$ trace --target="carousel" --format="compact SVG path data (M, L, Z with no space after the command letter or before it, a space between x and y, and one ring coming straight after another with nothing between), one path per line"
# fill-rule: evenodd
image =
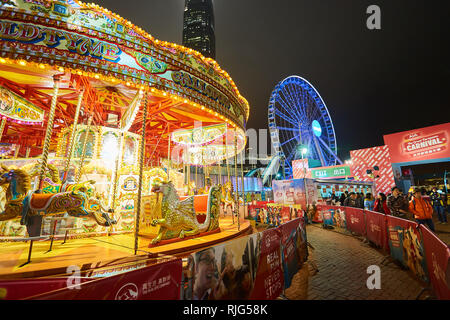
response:
M245 125L249 115L249 106L229 75L214 61L189 48L156 39L137 26L106 9L74 0L55 1L45 0L9 0L0 2L0 207L0 278L30 278L63 274L69 265L94 265L138 255L158 254L181 255L248 233L251 227L245 220L245 202L236 189L243 190L242 166L237 164L246 143Z

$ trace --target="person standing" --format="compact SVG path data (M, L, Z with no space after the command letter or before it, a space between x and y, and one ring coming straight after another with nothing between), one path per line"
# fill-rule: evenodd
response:
M348 196L348 191L344 191L346 192L342 192L340 198L340 200L339 201L341 206L343 206L345 201Z
M409 210L413 213L416 220L418 224L423 224L429 227L430 230L434 232L435 230L434 225L432 219L433 209L430 203L422 198L422 194L421 190L417 189L413 192L413 197L409 203Z
M371 193L367 193L365 198L364 201L364 209L372 211L374 209L374 205L375 199L373 197Z
M351 207L357 207L357 196L355 192L351 192L347 198L346 198L344 202L344 206Z
M356 204L357 204L357 208L365 209L364 208L364 197L363 193L357 193Z
M437 188L433 187L431 194L430 192L430 197L433 207L434 211L437 213L440 225L441 224L447 224L447 219L444 207L444 202L442 199L441 194L437 192Z
M331 195L331 201L334 206L337 202L339 202L339 199L336 195L334 190Z
M408 209L408 203L405 197L401 195L400 191L398 187L394 187L391 189L392 193L387 199L387 206L391 212L392 215L395 216L402 218L408 218L409 212L407 211Z
M377 212L382 213L386 215L388 215L391 213L387 205L387 198L385 194L383 193L379 193L377 198L374 204L374 206L373 210Z

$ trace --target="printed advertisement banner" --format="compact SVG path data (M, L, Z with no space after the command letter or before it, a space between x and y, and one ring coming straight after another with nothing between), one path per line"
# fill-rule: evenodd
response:
M415 275L424 281L427 281L427 270L423 244L420 234L417 229L417 223L392 216L388 215L387 218L387 225L389 244L391 256L405 267L410 269Z
M256 276L255 283L251 297L252 300L272 300L277 298L282 292L284 284L283 281L283 272L281 263L280 244L281 238L279 229L269 229L257 234L260 239L260 252L259 263Z
M347 228L348 230L364 236L366 235L366 228L364 212L362 209L347 207L345 208L346 222Z
M29 297L60 289L67 288L67 278L51 278L49 279L38 279L4 280L0 281L0 300L18 300L25 299ZM93 280L88 278L81 278L80 281L82 283L88 280Z
M432 126L386 135L383 136L385 144L388 145L392 162L393 163L409 162L445 158L450 158L450 148L449 144L450 130L450 122L444 124Z
M65 288L41 295L30 297L34 300L178 300L180 296L180 288L182 269L182 259L175 259L169 261L146 267L112 276L90 281L79 285L79 289L75 288Z
M367 239L371 241L380 247L387 251L389 250L388 239L386 224L386 215L379 213L365 210L366 222L366 228L367 236L366 234Z
M272 186L273 187L274 201L275 203L291 205L289 204L301 204L306 209L306 199L305 184L304 179L295 179L293 180L274 180Z
M438 299L443 300L450 300L450 248L438 238L427 228L423 224L420 227L423 237L423 241L426 257L426 263L428 267L428 274L435 293Z
M289 288L291 285L292 279L297 272L302 268L304 262L307 258L307 243L305 226L303 218L299 218L280 226L279 228L281 232L281 252L284 275L284 282L285 288Z
M346 217L345 210L348 208L344 207L336 206L318 205L317 208L318 216L317 220L321 221L325 226L332 226L340 228L345 229L347 228L346 223Z
M281 294L283 287L283 277L280 252L280 231L276 229L270 229L265 231L230 241L192 254L189 259L191 271L193 275L192 293L187 294L194 300L265 300L275 299Z

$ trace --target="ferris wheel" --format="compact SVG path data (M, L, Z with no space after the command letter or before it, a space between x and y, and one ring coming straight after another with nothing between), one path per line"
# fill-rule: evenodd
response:
M273 147L275 151L275 155L280 156L284 161L285 173L287 178L292 176L292 161L299 159L310 159L314 166L330 166L343 163L337 156L337 145L335 133L332 121L327 108L322 98L315 88L306 80L298 76L290 76L285 79L276 85L269 100L268 113L269 128Z

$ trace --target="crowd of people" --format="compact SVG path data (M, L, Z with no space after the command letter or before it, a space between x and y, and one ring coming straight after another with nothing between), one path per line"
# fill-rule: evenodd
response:
M365 194L356 192L351 192L345 191L339 198L333 192L328 200L329 204L336 205L359 208L369 210L410 220L414 220L421 224L428 226L430 230L435 231L433 220L433 215L436 214L440 224L447 224L447 213L449 213L450 207L447 201L446 195L435 187L427 193L426 189L421 189L417 188L412 191L405 194L397 187L393 187L390 194L379 193L376 198L370 193Z

